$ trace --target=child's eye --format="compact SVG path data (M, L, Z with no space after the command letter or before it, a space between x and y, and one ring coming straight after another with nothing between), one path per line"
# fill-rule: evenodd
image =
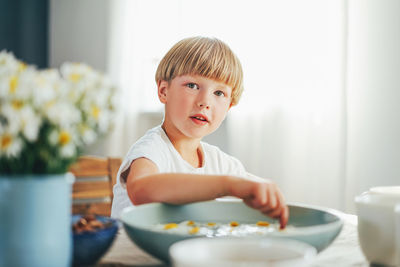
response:
M199 86L197 84L193 83L187 83L189 84L185 85L191 89L199 89Z
M215 94L215 95L220 96L225 96L225 93L224 92L219 90L220 91L216 91Z

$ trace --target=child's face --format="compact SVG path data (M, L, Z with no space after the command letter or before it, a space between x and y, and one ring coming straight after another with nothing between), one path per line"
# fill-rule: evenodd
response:
M175 130L187 137L194 138L201 138L215 131L220 125L224 119L230 107L232 88L225 84L217 81L200 76L194 75L185 75L174 78L169 84L165 81L159 82L158 90L160 101L165 104L165 125L171 130Z

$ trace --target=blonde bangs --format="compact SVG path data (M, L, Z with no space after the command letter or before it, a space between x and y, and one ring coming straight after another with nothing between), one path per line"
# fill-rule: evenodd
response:
M170 81L176 77L187 74L198 75L224 83L232 88L231 105L236 105L240 98L243 88L243 74L240 62L236 56L226 44L219 40L214 38L200 37L195 37L182 40L175 45L170 50L161 61L156 72L156 82L161 80Z

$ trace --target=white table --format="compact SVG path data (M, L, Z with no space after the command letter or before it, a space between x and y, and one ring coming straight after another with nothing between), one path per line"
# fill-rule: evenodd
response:
M316 258L311 265L311 267L347 267L349 266L366 267L370 266L362 253L358 242L357 223L357 217L354 215L344 215L344 227L339 235L330 246L318 254ZM130 240L125 231L121 228L112 246L105 256L100 261L97 266L110 267L122 266L141 267L165 267L169 266L165 264L143 251Z

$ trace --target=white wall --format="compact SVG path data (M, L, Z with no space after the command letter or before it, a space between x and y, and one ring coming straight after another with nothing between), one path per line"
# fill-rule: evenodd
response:
M353 196L373 186L382 185L400 185L400 0L350 0L349 5L348 76L347 90L348 132L347 171L346 176L348 183L347 202L347 211L354 211Z
M83 62L88 64L94 68L104 72L107 68L108 43L109 29L109 20L110 16L109 12L110 0L51 0L50 3L50 28L49 26L50 51L49 58L51 67L59 67L64 61Z

